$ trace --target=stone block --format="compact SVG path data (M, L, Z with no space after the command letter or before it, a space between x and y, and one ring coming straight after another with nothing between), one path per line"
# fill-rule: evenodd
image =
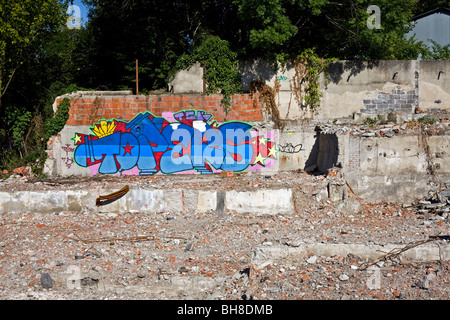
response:
M206 212L215 211L217 207L217 192L215 191L204 191L200 190L198 193L197 210L197 212Z
M279 189L277 190L261 189L256 191L248 191L244 192L230 191L226 192L225 199L225 209L242 213L267 214L290 213L294 211L294 209L291 189Z

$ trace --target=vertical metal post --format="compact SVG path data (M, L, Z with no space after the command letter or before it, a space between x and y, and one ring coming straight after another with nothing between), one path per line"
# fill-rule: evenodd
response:
M139 82L138 75L138 59L136 59L136 95L140 94L139 93L139 89L138 80Z

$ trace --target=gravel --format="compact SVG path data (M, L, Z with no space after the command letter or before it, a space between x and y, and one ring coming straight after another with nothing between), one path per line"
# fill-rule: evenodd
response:
M326 187L328 178L321 176L311 176L301 172L284 172L272 176L246 175L227 177L169 176L143 177L113 177L79 180L38 180L10 178L0 182L0 190L65 190L127 182L131 187L176 188L227 190L247 190L252 188L281 187L289 186L295 190L295 213L271 215L241 214L230 212L220 215L209 212L166 212L152 214L103 212L93 204L92 210L83 212L63 212L43 214L33 212L11 213L4 212L0 216L0 299L34 300L49 299L188 299L318 300L339 299L347 300L398 299L450 299L450 261L435 261L405 264L395 259L382 261L369 270L362 270L357 267L367 261L351 254L344 256L317 256L310 254L307 258L284 265L270 260L256 271L252 263L252 255L257 247L268 246L296 247L300 242L313 243L337 243L394 244L401 246L439 234L448 234L449 219L431 211L427 217L418 212L420 207L388 203L366 203L354 198L346 199L347 206L324 199L318 201L316 196Z

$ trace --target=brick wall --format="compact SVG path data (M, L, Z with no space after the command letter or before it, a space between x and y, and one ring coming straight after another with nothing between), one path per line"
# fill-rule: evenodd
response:
M365 108L360 110L361 113L382 114L387 114L392 111L393 112L401 112L412 113L418 104L418 96L416 90L411 90L406 92L398 86L396 89L392 90L392 93L379 93L377 99L372 99L362 100Z
M149 111L156 116L161 116L165 112L175 113L184 110L190 109L203 110L213 115L214 119L220 122L236 120L243 121L260 121L264 120L260 102L256 95L253 99L249 94L239 94L233 96L233 102L227 116L221 104L222 95L154 95L146 96L142 95L106 96L102 96L88 95L79 97L71 96L67 96L71 101L71 105L67 125L91 125L101 119L113 119L129 121L139 113ZM57 105L63 100L64 96L56 100ZM254 98L256 102L256 108L254 104Z

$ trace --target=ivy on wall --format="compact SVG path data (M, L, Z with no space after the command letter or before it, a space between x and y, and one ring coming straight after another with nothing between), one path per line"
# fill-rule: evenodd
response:
M60 104L54 116L44 120L43 116L39 113L33 114L21 108L7 108L7 120L8 128L12 133L12 141L3 144L7 147L0 149L1 160L0 165L3 168L12 168L23 165L31 164L34 173L40 175L47 156L46 149L48 139L57 134L63 129L69 116L70 100L66 97Z
M267 113L270 114L275 125L275 128L279 129L283 129L285 125L284 121L282 121L275 97L278 94L280 85L277 79L275 79L275 84L273 88L268 85L262 80L260 78L251 82L250 87L250 94L252 95L259 94L260 99L262 102L262 106ZM254 107L256 107L256 102L254 99Z
M277 56L275 71L286 69L287 61L291 62L294 68L294 75L291 81L291 88L294 98L300 107L311 110L316 115L320 107L320 100L323 94L320 90L320 77L321 73L325 73L325 86L327 85L328 73L328 68L331 62L338 59L333 58L325 59L320 57L316 54L314 49L306 49L299 55L289 59L283 55ZM264 108L271 116L276 128L281 129L285 128L285 122L281 119L279 110L275 98L279 91L280 85L277 78L275 78L275 83L273 88L266 84L260 79L253 81L250 86L250 94L259 94Z
M61 131L64 127L69 117L70 100L68 98L64 98L59 105L54 117L49 119L45 123L45 135L44 140L46 141L52 136L56 134Z
M332 61L338 60L334 58L325 59L318 56L312 48L304 50L300 55L291 59L295 72L292 81L292 88L295 100L301 108L309 108L316 115L320 107L320 100L323 94L321 92L319 88L320 84L320 74L325 71L325 87L327 84L327 79L328 67Z

